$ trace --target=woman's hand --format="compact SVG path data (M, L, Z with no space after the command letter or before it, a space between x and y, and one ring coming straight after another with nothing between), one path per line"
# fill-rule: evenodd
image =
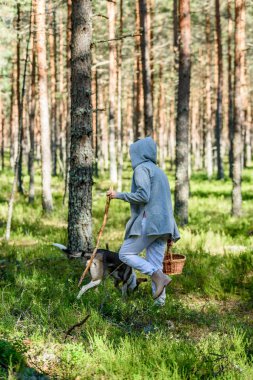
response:
M117 196L117 192L113 190L111 190L111 189L107 191L106 195L111 199L115 199Z
M167 240L167 245L168 247L172 247L173 245L173 241L170 239Z

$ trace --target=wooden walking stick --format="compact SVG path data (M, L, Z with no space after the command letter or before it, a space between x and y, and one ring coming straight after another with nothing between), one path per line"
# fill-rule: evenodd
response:
M111 197L107 196L104 214L103 222L98 234L96 246L92 254L88 264L85 269L79 281L78 285L80 288L80 286L90 267L97 252L99 245L100 239L101 237L107 221L108 214L110 203L110 198ZM112 190L112 187L110 187L110 190Z

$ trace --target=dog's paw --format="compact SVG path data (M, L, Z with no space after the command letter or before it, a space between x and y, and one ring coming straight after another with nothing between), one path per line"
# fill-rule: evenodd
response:
M77 299L80 299L83 294L84 293L82 289L81 289L78 294L77 297Z

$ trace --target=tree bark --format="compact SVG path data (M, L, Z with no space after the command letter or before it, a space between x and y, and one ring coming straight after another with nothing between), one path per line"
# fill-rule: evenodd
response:
M117 60L117 54L115 41L111 41L109 44L109 145L110 167L110 179L112 183L117 184L117 167L116 158L115 135L115 112L117 81L117 72L116 68ZM115 39L115 24L116 20L115 11L115 4L112 0L112 2L107 2L107 7L109 26L109 40Z
M233 147L234 124L233 107L233 102L234 96L233 85L232 58L232 41L233 21L231 11L231 0L228 0L227 8L228 14L228 119L229 141L229 172L230 178L232 178L233 156Z
M142 69L143 92L144 96L144 128L146 136L153 136L153 108L152 103L151 82L151 77L150 54L150 48L149 50L150 42L150 37L148 29L147 20L147 5L146 0L139 0L140 23L141 31L141 47Z
M0 147L1 151L0 153L1 161L1 170L4 170L4 117L3 108L2 99L2 95L0 92L0 126L1 138L0 142L1 148Z
M17 183L18 192L22 194L23 194L22 172L23 149L23 119L21 123L20 122L21 118L23 118L21 107L20 86L20 79L21 75L20 68L20 48L21 43L20 30L21 17L20 12L20 3L18 0L17 5L17 44L16 48L17 54L17 63L16 61L17 69L17 98L18 116L20 132L20 139L17 144L20 144L19 150L18 171L18 179Z
M206 18L206 121L205 156L205 165L207 172L208 179L210 180L213 174L213 167L212 146L212 110L211 87L211 42L210 35L211 31L210 24L210 18L209 9L207 9Z
M63 21L62 12L60 13L59 28L59 69L59 94L60 94L57 107L58 111L59 129L59 159L61 174L64 178L66 171L66 166L65 168L66 162L66 133L65 129L66 123L65 124L66 116L66 101L68 101L68 96L69 95L65 96L66 92L66 83L64 80L66 71L64 65L64 57L62 53L64 50L64 44Z
M34 150L35 140L34 136L35 126L36 99L36 56L35 33L35 18L34 14L35 8L35 1L33 0L32 3L32 17L31 24L32 30L31 49L32 53L31 62L31 80L30 101L29 124L30 148L28 160L29 174L30 178L29 183L29 203L33 203L35 194L34 179Z
M118 159L118 185L117 189L120 193L122 190L122 183L123 161L123 137L122 114L122 95L123 97L122 90L122 54L123 40L121 39L118 44L117 59L117 80L117 98L118 102L117 107L117 119L118 137L117 141ZM120 0L120 20L119 33L121 37L123 34L123 0Z
M154 105L153 107L154 99L154 77L155 79L154 70L154 60L155 62L154 53L154 25L155 5L155 0L147 0L147 7L148 25L149 41L150 61L150 72L151 90L151 94L153 110L154 110Z
M24 67L23 78L22 88L21 95L19 92L18 99L20 109L19 109L18 132L18 146L17 155L15 160L14 171L14 176L13 180L11 193L8 205L8 210L6 228L5 237L7 241L10 239L11 225L13 211L14 201L16 189L18 182L19 167L20 159L23 128L23 110L25 91L26 78L26 74L29 52L29 48L31 33L31 22L32 8L30 14L30 19L28 39L27 41L25 61ZM20 7L18 2L18 8ZM19 9L18 9L18 13L19 13Z
M82 251L89 252L92 250L92 163L93 159L92 144L92 117L91 94L91 51L92 29L92 9L90 0L74 0L72 6L72 27L71 50L71 136L70 159L69 188L68 240L68 247L70 252L78 256Z
M251 116L251 107L250 102L248 102L247 115L246 127L245 134L244 154L244 156L245 167L250 167L252 163L252 158L251 139L251 127L252 123Z
M93 171L95 177L98 177L98 135L99 133L98 128L99 128L98 123L98 71L97 66L93 69L92 78L92 107L95 112L94 111L92 115L93 133L93 138L92 147L94 152L94 156Z
M179 0L180 34L179 61L179 73L178 96L177 112L176 131L176 175L175 198L175 213L178 218L180 225L184 225L188 223L188 207L189 189L188 166L188 156L189 148L188 144L189 108L190 84L191 56L190 58L190 4L189 0Z
M71 28L72 6L72 0L67 0L67 33L66 38L67 42L66 53L67 63L66 61L67 73L67 93L66 116L66 148L65 179L65 183L63 199L63 204L65 203L65 199L68 191L69 171L70 165L70 126L71 122L70 118L71 100L70 92L71 80L71 69L70 65L71 59L71 50L70 46L71 40Z
M165 115L165 98L163 80L163 67L161 63L160 62L159 77L159 87L157 103L157 123L158 127L159 145L159 165L164 171L165 169L165 158L166 160L165 151L165 145L167 144L165 126L166 126Z
M136 35L135 38L135 71L134 75L133 96L133 104L134 110L133 114L134 134L134 141L141 137L141 80L141 69L140 46L140 24L139 3L138 5L139 0L136 0L135 7L135 31Z
M101 149L103 160L103 169L104 169L108 170L109 166L109 162L108 137L108 133L107 122L105 112L101 112L99 113L100 119L100 127L102 139L101 144L102 144ZM102 88L99 93L99 103L102 109L106 108L105 107L106 92L105 88Z
M57 76L56 53L56 30L55 11L52 4L52 0L50 0L48 5L49 25L49 34L48 38L49 42L50 62L50 80L51 102L50 118L51 130L51 141L52 163L52 172L53 176L57 176L57 142L58 138L57 123L57 105L56 101L57 85Z
M168 148L170 160L170 170L173 170L175 163L175 145L176 147L175 138L175 134L176 136L175 129L175 98L173 99L171 99L169 109L169 141Z
M245 41L243 40L245 35L245 0L235 0L235 71L235 89L234 112L234 124L233 147L233 164L232 179L233 183L232 196L232 216L241 216L242 197L241 193L242 167L241 163L242 157L242 128L244 120L243 109L243 104L242 83L244 76L243 69L244 71L244 51Z
M220 15L220 4L219 0L215 0L216 24L217 41L218 55L218 76L217 97L216 120L216 138L217 160L217 179L224 179L224 173L222 159L221 147L222 133L223 111L222 109L223 105L223 64L222 43Z
M5 116L3 110L2 98L0 95L0 119L1 137L1 170L4 170L5 165L4 158L5 140Z
M45 5L45 0L36 0L36 16L37 38L37 49L38 65L39 87L40 120L41 126L41 143L42 165L42 205L44 212L50 212L53 208L51 189L51 161L50 138L49 112L48 99L47 69L46 44Z

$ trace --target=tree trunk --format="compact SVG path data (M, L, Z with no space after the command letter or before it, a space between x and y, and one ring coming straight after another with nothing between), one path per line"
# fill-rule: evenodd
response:
M103 161L103 168L108 171L109 165L109 154L108 145L109 147L108 140L108 136L107 119L104 111L99 113L100 117L100 127L102 139L101 146ZM102 109L106 108L105 107L105 100L107 97L105 88L102 88L100 92L99 93L99 103Z
M251 141L251 127L252 123L251 116L251 107L250 102L248 102L247 117L245 135L244 156L245 156L244 162L246 167L250 167L252 162L252 158Z
M232 173L233 161L232 163L233 155L232 151L233 143L234 128L233 107L233 103L234 95L232 79L233 75L232 70L232 39L233 25L233 21L231 11L231 0L228 0L227 8L228 14L228 119L229 141L229 174L231 179L232 177Z
M29 158L28 157L29 174L30 178L29 183L29 203L33 203L34 201L35 190L34 183L34 139L35 123L36 101L36 56L35 33L35 27L34 29L35 22L35 18L34 14L35 8L35 1L33 0L32 5L32 21L31 19L32 27L32 32L31 49L32 53L31 62L31 80L30 101L29 124L30 147Z
M32 8L30 14L30 19L28 39L27 41L25 61L24 67L23 78L22 88L21 95L19 92L18 99L20 109L19 109L18 132L18 149L14 167L14 176L13 180L11 193L8 205L8 210L6 228L5 237L7 241L10 239L11 225L13 211L14 201L16 189L18 182L19 167L20 159L23 128L23 110L25 91L26 78L26 74L29 52L29 48L31 33L31 24ZM19 8L19 3L17 7ZM19 14L19 9L18 11Z
M57 76L56 53L56 42L55 11L52 4L52 0L50 0L48 8L49 20L49 34L48 38L49 42L50 60L50 79L51 101L50 119L51 127L51 141L52 163L52 173L55 177L57 173L57 141L58 137L57 128L57 105L56 101L57 83Z
M20 76L21 78L20 69L20 46L21 42L20 31L20 21L21 23L20 14L20 4L21 3L17 2L17 44L16 48L17 52L17 63L16 61L17 69L17 99L18 115L19 125L19 129L21 126L20 133L20 141L18 141L18 144L20 144L19 151L18 172L18 183L17 187L19 193L23 194L22 172L23 147L22 145L23 143L23 119L21 123L20 122L21 118L23 118L23 116L21 113L21 108L20 87Z
M134 133L134 141L141 137L141 74L142 76L141 69L140 46L140 35L139 37L140 29L140 24L139 3L138 5L139 0L136 0L135 7L135 34L136 32L135 41L135 55L134 53L135 61L134 86L133 87L133 97L134 111L133 115Z
M71 50L71 136L70 159L69 188L68 240L68 247L71 253L78 256L82 251L89 252L92 250L92 163L93 159L92 144L92 117L91 94L91 51L92 29L92 9L90 0L74 0L72 6L72 27Z
M118 78L117 84L118 84L117 92L118 98L117 96L118 101L117 108L117 117L118 137L117 143L118 157L118 185L117 189L120 193L122 190L122 183L123 161L123 138L122 115L122 95L123 97L122 90L122 54L123 40L121 39L118 44L117 59L118 63L117 68L118 68L117 72ZM120 0L120 22L119 33L121 37L123 34L123 0Z
M17 66L14 61L12 67L13 65L12 72L12 83L11 104L10 125L11 125L10 132L10 164L12 169L14 169L18 148L18 130L19 126L18 111L17 88Z
M206 18L206 134L205 143L206 141L205 149L205 165L207 172L208 179L210 180L213 174L213 170L212 143L212 110L211 87L211 43L210 34L211 30L210 25L210 18L209 9L207 9Z
M10 167L13 168L13 154L14 150L13 137L14 115L14 100L15 102L14 95L14 66L15 68L14 62L12 62L11 75L11 87L10 106L9 125L10 125L8 137L9 137L9 151Z
M217 160L217 179L224 179L224 173L222 159L221 146L222 134L223 112L222 108L223 106L223 78L222 43L221 34L220 11L220 5L219 0L215 0L216 24L217 41L218 55L218 76L217 97L216 120L216 138Z
M98 127L98 73L97 66L94 67L92 78L92 104L93 112L92 116L93 132L93 141L92 146L94 153L94 157L95 159L93 165L93 172L95 177L98 177L98 132L99 134Z
M175 109L177 106L178 86L178 81L176 78L178 75L178 58L179 60L178 53L179 33L179 24L178 5L178 1L180 0L173 0L173 43L174 65L173 69L174 79L173 85L174 83L174 95ZM174 124L176 124L176 117L174 114Z
M170 101L169 111L169 142L168 147L170 159L170 170L173 170L175 163L175 133L176 135L175 130L175 98Z
M189 105L190 87L190 72L191 68L190 47L190 5L189 0L179 0L180 34L179 63L179 73L178 96L177 112L176 133L176 175L175 198L175 214L177 215L180 225L184 225L188 223L188 206L189 190L188 167L188 153L189 149L188 144Z
M67 42L66 53L67 63L66 61L67 73L67 93L66 116L66 156L65 171L66 169L65 176L65 184L63 200L63 204L65 203L65 199L68 191L69 171L70 163L70 126L71 122L70 118L71 100L70 92L71 80L71 69L70 65L71 59L71 50L70 46L71 42L71 24L72 4L72 0L67 0L67 34L66 38Z
M53 206L51 190L51 161L50 138L49 112L48 99L47 70L46 45L45 4L45 0L36 0L36 16L37 38L37 49L38 65L39 87L40 120L41 126L41 143L42 165L42 207L45 212L49 212L52 210Z
M147 7L148 25L149 41L150 61L150 71L151 91L152 105L154 110L153 102L154 104L154 76L155 78L154 71L154 47L153 49L154 41L154 25L155 5L155 0L147 0Z
M242 144L243 142L243 148L242 146L243 152L242 157L243 167L247 167L247 159L246 154L247 144L249 140L248 137L249 136L248 132L250 127L249 123L248 110L248 87L246 57L246 49L247 51L246 42L246 35L245 30L246 22L245 9L246 5L244 0L242 4L242 16L240 22L240 30L241 50L242 54L241 61L241 92L243 112L243 118L242 131L243 139Z
M165 158L166 160L165 151L165 144L167 144L167 142L165 136L165 98L163 80L163 68L162 64L160 64L159 75L159 89L158 93L157 110L158 113L157 118L158 129L159 143L159 165L164 171L165 169Z
M152 104L151 83L151 77L150 54L150 48L149 50L150 42L150 37L148 29L147 20L147 5L146 0L139 0L140 23L141 29L141 47L142 69L143 92L144 96L144 128L146 136L153 136L153 108Z
M60 107L57 107L58 111L59 129L59 158L61 173L64 176L66 172L66 150L65 146L66 142L65 122L66 118L66 98L68 102L68 96L69 95L65 96L66 88L64 80L65 76L64 57L62 53L64 50L64 45L63 22L62 12L60 13L59 28L59 85L59 91L60 95L58 103Z
M232 216L240 216L242 203L241 186L242 167L241 163L242 155L242 127L244 119L243 110L242 81L244 77L244 64L243 66L245 52L243 50L245 42L243 39L245 35L245 0L235 0L235 89L234 112L234 124L233 147L233 169L232 173L233 175L232 179L233 183L232 196Z
M115 103L117 83L117 79L116 58L117 60L116 44L114 40L109 43L109 144L110 166L110 179L112 183L117 184L117 166L116 159L115 136ZM115 12L115 4L112 0L112 2L107 2L107 8L109 23L109 40L115 39L115 23L116 19Z
M1 170L4 170L4 158L5 140L5 127L4 129L5 123L5 118L3 110L2 98L0 95L0 119L1 137Z

